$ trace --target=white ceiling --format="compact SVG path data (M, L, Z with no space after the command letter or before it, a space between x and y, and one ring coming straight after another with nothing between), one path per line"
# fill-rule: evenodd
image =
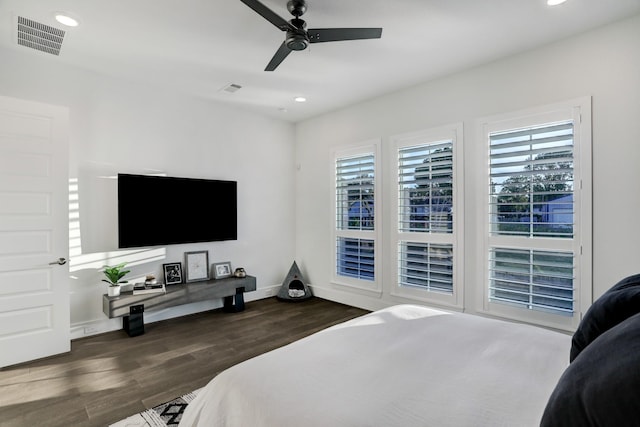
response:
M530 49L640 13L640 0L570 0L557 7L546 6L546 0L307 0L308 9L303 18L311 28L358 27L383 27L381 39L312 44L307 50L291 53L274 72L264 72L264 68L284 39L284 33L238 0L1 0L0 5L0 45L34 55L139 82L157 84L202 97L235 104L274 117L294 122ZM56 56L16 45L15 15L67 30L60 54ZM52 18L55 11L66 11L78 17L82 25L72 29L65 28ZM286 10L286 0L262 0L264 4L286 20L293 18ZM220 90L230 83L242 85L234 94ZM297 95L307 96L308 102L299 105L292 100Z

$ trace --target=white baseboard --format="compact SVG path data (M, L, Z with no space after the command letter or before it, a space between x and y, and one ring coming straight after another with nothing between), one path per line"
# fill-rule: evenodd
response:
M367 310L373 311L383 309L393 305L393 303L361 294L355 294L335 289L323 287L315 287L311 285L313 295L323 299Z

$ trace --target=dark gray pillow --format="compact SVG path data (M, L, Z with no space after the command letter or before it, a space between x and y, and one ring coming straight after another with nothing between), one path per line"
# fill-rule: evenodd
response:
M638 399L640 388L640 314L636 314L601 334L580 353L564 372L549 399L540 423L540 427L615 427L638 426L640 422L640 403Z
M570 352L570 361L572 361L592 342L604 332L630 317L640 312L640 274L636 274L623 279L616 284L595 301L585 314L572 338L572 346Z

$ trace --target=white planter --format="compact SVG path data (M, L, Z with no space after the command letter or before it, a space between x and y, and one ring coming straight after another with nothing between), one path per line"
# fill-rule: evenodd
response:
M108 286L108 296L111 297L119 296L120 294L120 286Z

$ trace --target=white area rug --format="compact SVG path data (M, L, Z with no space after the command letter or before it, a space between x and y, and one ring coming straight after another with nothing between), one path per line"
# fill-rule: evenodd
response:
M178 425L182 415L187 406L195 397L200 390L199 389L192 392L132 416L118 422L109 426L110 427L174 427Z

